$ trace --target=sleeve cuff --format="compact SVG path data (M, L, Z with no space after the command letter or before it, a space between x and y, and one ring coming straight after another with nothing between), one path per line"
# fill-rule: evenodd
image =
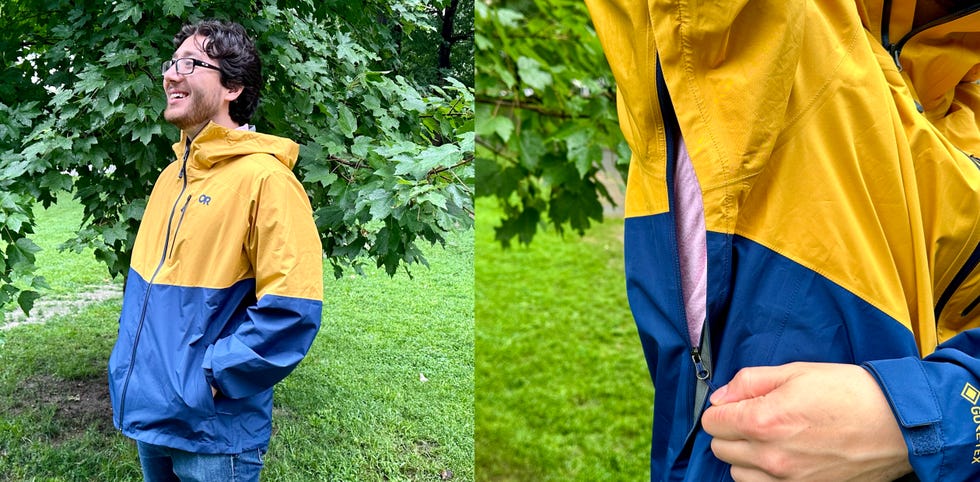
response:
M944 442L942 431L942 414L937 396L927 377L921 359L908 357L898 359L880 360L868 362L863 365L876 380L888 400L902 431L910 454L910 458L937 454L943 450Z

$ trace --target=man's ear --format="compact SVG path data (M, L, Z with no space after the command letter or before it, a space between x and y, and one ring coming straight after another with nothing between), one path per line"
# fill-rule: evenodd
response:
M226 88L226 93L224 99L230 102L234 101L240 96L243 91L243 86L232 86Z

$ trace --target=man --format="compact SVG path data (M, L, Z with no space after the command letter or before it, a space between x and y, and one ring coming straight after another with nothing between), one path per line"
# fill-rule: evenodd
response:
M618 85L620 123L633 151L627 188L625 241L629 298L656 389L651 474L653 480L891 480L901 477L943 481L980 480L980 178L980 2L957 0L765 0L692 2L687 0L586 0Z
M257 133L247 123L257 107L262 80L260 62L253 43L239 24L205 21L184 27L175 37L173 58L162 63L163 88L168 100L164 118L181 129L181 140L173 147L178 158L162 172L149 199L135 243L121 313L118 339L109 361L109 379L115 426L136 441L146 481L183 480L208 481L257 480L271 434L272 386L289 374L306 354L320 325L322 302L322 255L308 197L290 170L298 156L298 145L287 139Z

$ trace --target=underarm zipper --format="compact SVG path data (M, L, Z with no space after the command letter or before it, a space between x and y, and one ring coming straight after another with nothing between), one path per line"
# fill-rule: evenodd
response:
M938 323L944 309L951 298L969 277L970 273L974 271L980 263L980 243L974 249L973 253L961 267L948 286L941 295L937 302L934 315ZM980 297L972 302L961 312L961 316L965 316L971 312L980 302Z
M961 313L961 317L965 317L969 315L975 307L976 308L980 302L980 296L979 296L973 300Z
M694 420L696 424L703 410L708 394L711 389L711 378L712 362L710 350L711 345L709 325L706 319L702 331L702 336L700 342L700 346L693 346L691 350L691 356L694 366L696 382L695 393L695 397L693 409Z

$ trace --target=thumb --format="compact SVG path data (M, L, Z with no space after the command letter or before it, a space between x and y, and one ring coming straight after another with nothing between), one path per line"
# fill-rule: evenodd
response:
M793 371L785 366L778 366L774 367L754 367L744 368L738 372L728 384L718 389L710 396L711 405L720 405L758 397L768 394L785 383L792 377Z

